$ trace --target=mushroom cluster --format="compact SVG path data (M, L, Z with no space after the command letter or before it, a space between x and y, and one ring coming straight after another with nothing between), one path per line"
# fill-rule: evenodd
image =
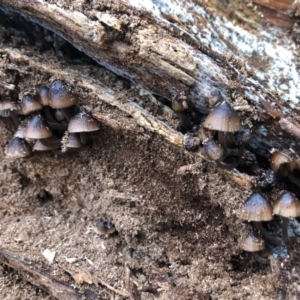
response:
M216 106L212 109L204 121L199 128L197 137L190 135L185 135L183 141L184 146L188 150L194 150L201 145L200 150L203 156L205 156L208 160L215 161L219 167L229 170L237 167L239 158L243 155L245 143L251 138L251 130L248 128L242 128L240 119L238 113L232 108L228 102L223 101L221 102L217 102ZM182 112L182 106L179 107L175 101L172 105L173 110Z
M282 192L276 200L273 209L271 204L266 197L261 194L257 192L254 193L247 198L243 204L241 209L239 212L239 218L246 221L251 222L265 239L269 243L272 245L277 246L283 245L283 242L287 247L289 243L288 228L288 222L289 218L295 218L300 216L300 202L295 195L287 191ZM272 220L275 215L281 216L282 220L282 239L269 233L265 228L264 223ZM250 240L254 240L254 238L243 239L245 243L241 241L240 246L243 250L252 252L256 251L260 251L262 247L257 247L255 246L257 250L247 250L250 248L248 246L244 246L247 240L248 245Z
M49 88L45 86L41 87L37 95L25 94L19 104L7 99L0 101L0 112L2 117L6 117L11 122L18 126L16 131L12 140L6 149L6 155L11 158L26 157L30 156L33 151L48 151L48 150L65 152L69 149L74 148L79 148L87 143L87 133L93 131L99 130L99 126L94 118L84 109L80 109L76 107L77 97L71 87L65 83L59 80L55 80L51 83Z

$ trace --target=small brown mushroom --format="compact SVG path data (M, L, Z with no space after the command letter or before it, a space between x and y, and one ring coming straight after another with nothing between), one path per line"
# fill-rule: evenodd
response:
M59 80L56 80L51 83L49 90L50 106L55 109L61 109L61 112L66 115L65 116L68 121L69 119L69 115L68 108L75 105L77 102L77 98L71 87L64 82L63 82Z
M52 136L52 132L45 121L40 115L36 115L30 120L25 130L24 135L25 138L34 139L44 139L49 137Z
M68 126L68 132L71 133L80 133L80 136L82 144L86 144L86 134L84 133L89 132L96 131L100 129L99 126L96 121L87 111L83 110L79 112L71 118L69 123Z
M208 141L203 143L203 147L201 147L200 151L203 155L209 159L214 160L212 161L217 161L224 156L224 150L223 148L217 141L213 140L208 140Z
M239 213L239 217L244 220L251 221L257 228L266 239L271 243L275 245L282 245L281 241L274 237L269 234L264 228L262 222L265 221L271 221L273 218L273 212L272 207L268 200L264 196L257 192L254 192L250 197L246 199Z
M31 154L31 150L29 145L24 139L16 137L14 137L6 149L5 153L7 157L12 158L23 158L28 156Z
M115 226L110 222L106 222L101 220L99 220L96 225L96 229L99 234L103 234L108 236L109 235L115 232L116 230Z
M223 101L216 106L208 115L204 123L204 127L208 129L218 131L218 140L225 152L225 158L227 154L227 145L226 134L230 132L238 132L241 128L240 119L236 111L225 101Z
M263 264L269 264L269 263L268 259L265 259L258 254L266 249L265 242L264 240L252 231L249 233L247 232L244 234L242 236L239 240L239 247L243 250L249 252L254 252L256 253L255 257L257 261Z
M298 199L297 199L295 195L289 192L283 192L278 198L274 206L273 210L273 214L278 215L282 217L282 224L283 230L282 228L283 239L286 245L287 243L288 245L288 219L291 218L295 218L300 216L300 203Z
M293 159L290 154L286 151L279 151L275 149L272 149L271 152L270 161L270 165L271 169L279 175L285 177L287 176L290 180L292 182L300 186L300 180L296 178L295 177L292 173L297 166L296 160Z
M225 152L223 148L217 141L213 140L207 140L209 141L203 143L203 147L200 148L200 152L206 157L211 160L216 161L217 164L220 168L228 170L232 170L234 168L238 165L238 161L234 158L232 162L231 163L227 163L220 160L224 157L224 152Z

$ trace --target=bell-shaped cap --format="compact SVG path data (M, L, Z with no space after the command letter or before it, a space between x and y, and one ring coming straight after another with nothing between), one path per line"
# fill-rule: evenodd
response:
M20 157L21 158L29 156L31 154L31 150L29 145L24 139L16 137L14 137L6 149L5 153L7 157L14 158Z
M251 233L246 233L242 235L242 236L239 240L239 246L242 250L250 252L256 252L264 250L266 248L264 240L253 232L249 232Z
M26 128L25 133L25 138L34 139L44 139L49 137L52 136L52 132L45 121L41 116L37 115L38 116L34 116L29 122Z
M259 193L255 192L245 201L239 213L239 217L244 220L251 221L268 221L272 220L273 216L272 206L269 202L264 196Z
M295 195L289 192L283 192L278 198L274 206L273 210L273 214L279 215L288 218L295 218L300 216L300 203L298 199L297 199Z
M49 92L49 88L45 86L42 86L39 91L38 95L38 99L40 103L44 106L49 106L50 104Z
M103 221L101 220L99 220L96 225L96 230L101 234L111 234L115 232L116 230L115 226L112 223Z
M235 132L240 130L241 128L240 119L236 111L225 101L223 101L223 102L217 105L208 115L204 123L204 127L209 129L214 130L225 132Z
M68 126L68 131L69 133L80 132L87 132L96 131L100 129L96 121L88 112L84 111L80 111L70 119Z
M83 146L81 142L80 135L79 133L69 133L68 136L67 140L66 147L71 148L81 148Z
M21 101L21 106L22 112L24 115L28 115L33 112L39 111L43 108L41 104L35 97L30 94L25 94L27 95L24 95Z
M56 80L51 83L49 91L50 105L53 108L59 109L60 108L65 108L70 107L76 104L77 102L77 98L73 91L71 87L64 82L63 82L59 80Z

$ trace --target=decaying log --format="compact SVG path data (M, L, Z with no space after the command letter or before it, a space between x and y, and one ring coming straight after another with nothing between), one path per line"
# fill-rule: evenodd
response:
M261 26L261 21L255 20L247 23L235 24L219 15L217 9L219 5L214 2L202 6L195 1L188 5L184 2L165 1L161 4L152 4L148 7L143 1L119 1L117 5L112 1L99 2L97 6L83 5L84 1L77 1L70 11L66 1L61 1L56 5L43 0L18 1L14 0L0 0L2 9L15 11L49 29L70 42L76 47L112 71L172 101L176 98L186 99L190 107L201 114L207 114L211 108L209 101L212 92L218 90L241 114L244 122L253 128L254 134L248 145L255 153L268 157L272 148L287 149L291 148L296 154L300 155L300 149L295 132L299 132L300 112L298 105L300 94L298 87L300 81L297 70L298 56L298 47L293 40L293 33L285 36L285 41L279 41L285 32ZM293 22L294 5L290 1L283 5L278 0L270 6L268 1L256 1L258 5L268 10L270 17L272 11L280 11L289 18L289 25ZM242 9L238 19L245 21L245 14L250 13L245 4L245 13ZM227 12L236 4L232 0L232 5Z
M39 56L31 57L25 55L19 50L6 47L0 44L0 54L9 56L12 60L14 65L25 64L36 70L43 70L51 75L51 76L59 78L67 78L78 86L90 90L98 101L102 101L110 105L119 109L125 113L131 115L139 125L158 135L182 151L185 151L187 155L191 155L199 158L206 159L199 151L193 152L189 152L185 150L182 141L183 135L155 117L136 103L129 100L117 101L122 98L122 92L117 93L107 87L104 83L84 75L75 69L67 68L62 69L46 62ZM240 173L236 170L228 171L222 170L230 180L235 181L241 188L250 189L255 184L256 180L255 176L250 176L246 174ZM93 116L102 123L115 128L119 128L122 126L117 124L115 120L100 113L93 113ZM0 83L5 89L5 82L3 79Z
M44 270L39 270L35 266L33 262L25 258L18 254L5 249L0 249L0 262L5 265L9 266L18 272L23 275L24 279L46 291L59 300L82 299L82 295L73 288L66 284L57 280Z

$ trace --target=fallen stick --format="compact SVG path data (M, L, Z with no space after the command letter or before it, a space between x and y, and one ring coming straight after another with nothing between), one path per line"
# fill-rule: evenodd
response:
M45 271L37 269L34 262L24 257L17 253L12 252L6 249L0 249L0 263L8 266L12 268L18 272L23 276L24 280L42 289L50 294L60 300L78 300L82 299L82 295L73 288L68 285L68 284L58 280Z

